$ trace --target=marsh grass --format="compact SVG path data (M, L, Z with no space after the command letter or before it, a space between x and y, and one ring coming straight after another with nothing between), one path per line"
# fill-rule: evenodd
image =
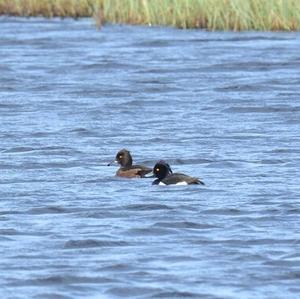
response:
M0 0L0 14L23 16L68 17L88 17L93 16L96 20L99 26L105 22L152 25L160 25L175 26L181 28L204 28L210 30L300 30L300 0Z
M56 17L71 17L75 18L82 17L88 17L93 16L96 10L102 7L103 0L0 0L0 14L5 15L22 16L29 17L33 16Z

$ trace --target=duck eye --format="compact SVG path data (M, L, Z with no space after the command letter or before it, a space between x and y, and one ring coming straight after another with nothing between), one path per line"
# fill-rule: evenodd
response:
M161 170L158 168L156 168L156 171L159 172Z
M123 156L124 155L119 155L119 158L122 158Z

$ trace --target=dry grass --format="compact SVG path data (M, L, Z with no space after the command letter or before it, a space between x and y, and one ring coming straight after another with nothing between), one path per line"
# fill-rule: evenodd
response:
M29 17L32 16L57 17L72 17L76 18L81 17L88 17L92 16L97 9L102 7L103 0L0 0L0 14L4 15L23 16Z
M94 16L99 25L105 22L153 25L160 25L175 26L181 28L205 28L209 30L300 30L300 0L0 0L0 14L20 16L71 17L77 18Z

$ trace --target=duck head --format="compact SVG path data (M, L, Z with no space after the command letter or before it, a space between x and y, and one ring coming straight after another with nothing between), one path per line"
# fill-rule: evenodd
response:
M132 157L129 151L125 149L121 149L116 155L115 160L109 163L108 166L113 165L111 164L117 163L121 165L123 167L128 167L132 166Z
M172 172L170 165L166 162L162 160L160 160L160 161L156 163L153 169L153 172L155 176L156 177L160 180L162 180L169 175L173 173Z

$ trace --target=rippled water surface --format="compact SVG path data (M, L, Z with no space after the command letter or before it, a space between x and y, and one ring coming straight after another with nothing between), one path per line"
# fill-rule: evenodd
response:
M105 298L299 298L300 294L300 178L299 174L300 160L300 33L231 33L128 26L107 26L97 31L92 20L53 20L0 18L0 25L0 234L0 298L44 298L48 299ZM106 167L120 148L130 149L136 162L151 166L159 159L167 160L174 170L202 178L207 185L167 187L150 185L153 179L121 179L114 176L117 167Z

